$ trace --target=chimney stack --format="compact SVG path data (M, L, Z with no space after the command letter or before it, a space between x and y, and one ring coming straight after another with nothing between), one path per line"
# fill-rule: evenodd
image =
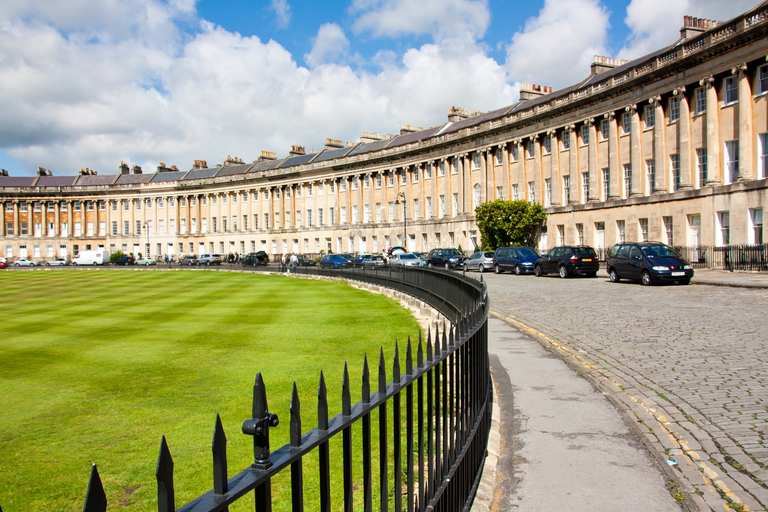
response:
M207 168L207 161L203 160L194 160L194 164L193 169L197 170L198 169L203 169Z
M258 162L276 160L276 153L272 151L262 150L261 149L260 156L257 161Z
M684 25L680 30L680 34L683 39L689 39L693 38L707 30L720 25L720 22L715 20L699 18L691 16L684 16Z
M593 63L591 65L591 77L596 75L620 66L628 63L628 60L623 60L602 56L595 55Z
M244 163L243 159L241 159L237 157L233 157L227 154L227 158L224 162L224 166L237 165L243 164Z
M363 131L359 140L363 143L370 143L379 141L387 139L386 135L377 132Z
M0 176L5 176L5 177L9 176L8 170L2 169L0 171Z
M339 139L327 138L326 137L325 149L328 150L336 149L340 149L344 147L344 145L343 141Z
M119 166L119 170L120 174L130 174L130 170L129 166L122 161L121 162Z
M46 169L42 167L38 167L37 174L39 176L45 176L49 175L47 170ZM81 172L82 174L82 170L81 168Z
M418 126L414 126L407 124L402 124L401 127L400 131L400 135L403 135L409 133L413 133L424 130L423 129L423 127Z
M137 165L133 165L135 166L132 166L132 174L142 174L143 172L141 167ZM160 165L165 165L163 164L162 164Z
M290 155L293 156L299 156L304 155L306 154L305 147L296 145L291 145L290 151Z
M476 116L481 114L481 112L463 108L460 106L452 106L449 111L448 118L449 122L456 122Z

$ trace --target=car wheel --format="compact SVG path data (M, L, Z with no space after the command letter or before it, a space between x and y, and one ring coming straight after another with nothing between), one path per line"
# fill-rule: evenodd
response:
M503 272L498 265L499 264L495 264L494 267L494 272L497 274L501 274Z
M614 283L616 283L620 282L620 278L616 272L612 267L609 271L610 281Z
M450 270L450 265L447 261L444 266L445 270Z
M641 275L641 283L645 286L651 286L653 283L650 273L646 270L644 270Z
M77 262L73 262L72 264L73 266L77 266L79 264Z
M207 263L206 261L206 266L210 266L211 262L209 260Z
M534 270L534 272L537 277L541 277L543 275L541 267L539 265L535 265Z
M563 265L562 264L559 268L559 274L561 278L566 278L569 276L567 268Z
M21 266L17 263L15 263L14 266L18 267Z
M521 269L520 265L516 265L515 268L515 274L517 275L521 275L522 273L522 267Z
M690 279L686 279L678 281L680 285L689 285L690 283Z
M50 263L46 263L45 266L50 266Z
M428 268L432 269L434 268L434 264L431 262L428 263Z
M486 271L487 270L483 264L480 264L479 267L479 271L482 273Z

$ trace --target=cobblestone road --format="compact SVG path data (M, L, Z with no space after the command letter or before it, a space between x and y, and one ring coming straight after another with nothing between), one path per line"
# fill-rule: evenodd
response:
M675 468L689 494L700 509L725 510L724 503L738 510L766 510L768 506L768 294L768 290L701 286L644 287L633 283L612 284L602 272L597 279L522 276L485 274L493 312L531 328L533 333L591 377L598 386L610 392L636 418L637 426L660 454L679 463Z

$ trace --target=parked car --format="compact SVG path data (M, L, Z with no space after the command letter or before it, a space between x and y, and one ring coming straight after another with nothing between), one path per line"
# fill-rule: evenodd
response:
M7 265L6 261L0 261L0 269L4 269L8 267L8 263Z
M141 259L135 260L134 264L137 265L149 266L150 265L156 265L156 260L152 259L152 258L148 256Z
M324 256L320 261L320 268L340 268L349 267L352 265L351 261L344 256L340 254L329 254Z
M494 253L494 271L498 274L507 271L514 271L516 275L534 272L534 265L540 256L535 250L529 247L499 247Z
M240 260L243 267L248 266L264 266L268 265L269 261L269 257L265 251L259 251L257 252L253 252L246 255Z
M369 260L373 257L372 256L371 254L364 253L366 254L359 254L352 260L353 266L357 267L361 267L363 266L365 261Z
M421 267L423 266L423 260L416 255L412 253L395 253L390 257L389 264L392 266Z
M64 266L69 265L69 261L64 258L56 258L56 259L46 262L45 261L45 266Z
M186 255L179 259L178 265L183 266L191 266L195 265L197 261L197 257L194 255Z
M86 251L81 251L73 257L72 264L73 266L82 265L103 265L109 263L109 253L105 250L84 250Z
M135 259L131 256L129 256L125 255L118 258L113 262L113 265L118 266L127 266L132 265L135 263Z
M384 257L380 255L374 255L369 259L363 260L363 267L375 267L384 266L386 263Z
M494 269L494 252L488 251L478 251L464 261L463 267L465 272L471 270L478 270L481 272L489 271Z
M618 282L622 279L638 280L644 285L650 285L668 282L677 282L681 284L688 284L694 273L693 267L673 249L665 244L652 242L645 242L641 243L621 243L613 246L609 251L606 264L611 282Z
M298 265L301 266L315 266L317 265L317 261L313 258L309 256L305 255L297 255L298 261Z
M40 264L41 263L25 258L20 258L14 262L13 265L17 267L24 266L39 266Z
M459 267L461 267L466 259L457 249L450 248L450 249L437 248L431 250L428 255L427 261L429 268L442 267L447 270Z
M566 278L573 275L580 274L595 277L599 269L599 261L597 255L592 247L586 246L560 246L552 249L545 255L541 256L534 265L534 273L538 276L550 273L559 273L561 278Z
M202 254L196 261L196 265L199 266L204 265L208 266L213 265L221 265L222 259L219 254Z

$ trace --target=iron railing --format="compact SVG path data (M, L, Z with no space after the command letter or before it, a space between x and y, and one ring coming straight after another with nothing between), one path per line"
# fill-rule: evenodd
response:
M673 248L680 253L683 258L690 262L694 268L715 268L727 270L768 271L768 243L760 245L741 245L715 246L683 247L677 246Z
M362 501L365 512L373 510L372 464L378 459L378 509L385 512L392 508L395 512L466 511L470 509L483 468L491 420L491 382L489 373L487 320L489 308L485 282L465 278L457 273L419 269L334 269L300 268L299 273L342 277L396 289L425 301L449 319L449 325L429 330L424 341L420 332L415 349L408 338L405 359L405 372L401 372L398 346L395 350L391 379L388 383L383 348L380 352L373 392L368 360L364 361L361 402L351 404L350 382L346 362L343 376L341 413L329 419L327 393L322 371L319 379L316 427L302 434L300 399L294 383L290 409L290 443L270 452L269 431L280 423L276 415L269 412L263 375L256 374L251 417L242 424L243 433L253 436L254 464L230 478L227 469L226 438L219 416L216 420L212 448L214 489L176 510L172 456L163 435L157 467L158 511L210 512L228 510L228 506L253 491L256 511L272 510L271 479L290 466L292 511L304 511L303 458L316 450L319 460L319 510L331 511L330 459L341 456L343 464L343 511L352 512L354 503L353 472L362 471ZM107 500L97 469L93 465L83 512L106 512ZM355 467L352 441L353 425L362 437L362 467ZM378 458L371 450L374 434L371 413L378 410ZM342 434L342 454L330 454L330 439ZM392 459L389 454L388 439L392 439Z

